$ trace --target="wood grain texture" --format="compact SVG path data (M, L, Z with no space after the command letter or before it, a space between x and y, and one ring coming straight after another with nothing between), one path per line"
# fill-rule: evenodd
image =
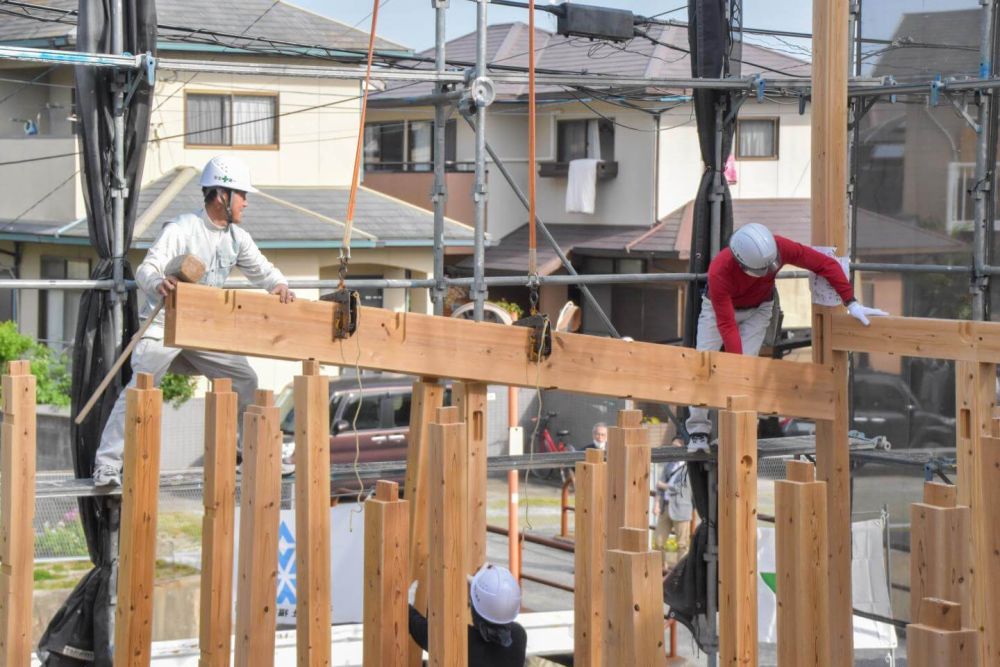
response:
M865 326L843 311L832 313L832 347L836 350L887 354L897 356L953 360L957 361L999 363L1000 359L1000 323L959 320L949 320L907 317L882 317L870 318L870 326Z
M363 660L363 665L378 665L382 667L403 667L408 662L408 608L407 597L409 585L408 538L409 509L407 501L399 499L395 483L379 481L376 496L365 502L365 557Z
M575 502L574 520L575 524L574 581L574 662L584 667L600 667L603 663L603 638L605 605L606 513L607 478L607 465L603 460L603 451L589 448L586 452L587 460L576 463L575 476Z
M455 384L453 388L454 405L458 408L460 419L466 424L469 455L468 480L469 506L468 556L467 571L470 575L475 574L486 561L487 521L487 444L486 440L487 426L487 387L485 383L461 382Z
M970 586L973 572L970 535L971 527L971 510L965 506L943 506L926 502L934 499L937 488L928 493L928 487L946 486L927 483L925 487L925 502L911 504L910 563L910 619L918 619L922 598L937 598L960 604L965 616L964 626L973 627Z
M648 429L641 426L641 411L623 410L619 412L618 426L609 427L606 451L608 471L606 530L608 548L618 548L619 528L634 528L649 529L649 482L651 454Z
M981 634L972 629L962 627L960 620L963 615L959 604L932 598L923 598L919 604L918 623L907 624L907 642L908 664L914 667L979 667L984 664L981 660L980 648Z
M607 584L605 601L603 663L604 667L636 666L641 665L658 666L665 665L662 578L662 554L657 551L632 552L616 549L607 550Z

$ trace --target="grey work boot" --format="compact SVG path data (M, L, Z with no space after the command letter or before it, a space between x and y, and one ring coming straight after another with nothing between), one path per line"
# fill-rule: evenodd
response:
M691 435L687 445L687 450L689 453L704 452L706 453L710 452L708 435L706 434L696 433Z
M121 473L117 468L111 465L102 465L95 470L93 474L93 479L95 487L121 487Z

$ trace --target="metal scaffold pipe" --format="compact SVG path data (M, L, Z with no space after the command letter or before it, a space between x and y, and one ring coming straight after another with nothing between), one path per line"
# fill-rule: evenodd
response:
M476 117L475 150L475 174L474 197L475 205L473 271L474 280L471 291L474 304L474 320L481 321L484 315L484 304L487 297L487 288L483 280L485 272L485 227L487 198L486 175L486 108L488 101L483 99L477 101L475 113ZM487 12L488 0L477 0L476 77L481 79L487 76Z
M447 192L445 169L446 149L446 126L448 110L455 95L461 95L461 91L446 92L444 82L436 85L435 97L446 98L435 101L434 128L434 146L433 157L434 179L432 198L434 209L433 234L433 285L431 289L431 295L434 315L443 315L446 290L444 283L444 239ZM449 4L448 0L435 0L435 61L436 70L439 75L444 73L446 65L446 11Z

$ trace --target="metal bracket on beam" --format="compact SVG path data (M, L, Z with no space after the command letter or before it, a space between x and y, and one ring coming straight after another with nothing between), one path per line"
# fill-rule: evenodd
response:
M333 327L333 340L341 340L349 338L356 332L358 324L360 296L358 292L349 290L342 287L331 294L322 296L320 300L329 301L334 304Z
M765 100L766 82L761 75L754 76L752 85L756 93L757 102L762 104Z
M944 95L948 100L956 111L966 122L970 128L974 130L976 134L980 134L982 130L981 126L971 115L968 111L968 104L963 94L961 97L961 102L955 94L945 91Z
M941 75L936 75L934 79L930 84L929 106L936 106L939 104L940 96L944 89L944 84Z
M490 106L496 100L496 87L492 80L485 76L476 76L476 70L471 68L465 71L465 87L457 104L459 111L464 115L468 117L474 116L478 109Z
M528 357L531 362L537 363L546 359L552 354L552 328L547 315L543 314L535 314L513 322L514 326L522 326L531 329L528 348Z

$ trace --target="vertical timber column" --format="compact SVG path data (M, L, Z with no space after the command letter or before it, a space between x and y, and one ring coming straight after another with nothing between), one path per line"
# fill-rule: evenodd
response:
M981 437L981 451L979 457L981 467L978 471L981 505L981 511L978 515L974 509L972 514L973 540L978 541L978 547L974 553L975 585L982 593L984 612L984 645L981 649L983 665L1000 665L1000 525L997 518L1000 514L1000 421L992 420L990 435ZM994 386L991 382L987 395L991 400L994 395ZM989 371L994 371L994 366L988 365Z
M233 564L235 517L235 469L237 433L237 398L229 379L215 379L205 398L205 442L203 543L201 584L200 651L199 667L229 667L231 656Z
M815 468L810 462L788 461L786 465L786 479L774 483L777 593L777 641L778 663L781 667L803 665L826 667L830 664L828 561L826 495L826 483L815 479Z
M297 658L299 667L327 667L331 661L330 586L330 522L329 387L328 378L320 373L319 363L314 360L303 361L303 373L294 379L295 424L296 504L296 528Z
M459 411L459 418L466 424L469 453L468 483L469 503L468 561L467 570L469 574L475 574L486 561L487 519L486 509L487 499L487 454L486 439L487 385L483 383L462 382L454 385L455 404Z
M466 573L468 520L468 451L466 425L459 421L458 407L438 408L436 419L429 427L430 465L430 535L428 628L429 632L428 645L430 667L466 667L468 658L467 612L468 601Z
M586 449L586 459L576 464L575 483L574 624L574 663L582 667L600 667L602 663L603 624L605 599L606 518L607 466L603 459L604 453L597 449Z
M607 528L606 533L609 549L618 548L619 527L649 530L649 480L651 456L648 429L641 426L642 414L640 410L620 410L616 427L609 428L607 449L608 485Z
M395 482L379 481L376 486L375 496L365 502L364 596L363 664L384 667L405 667L408 659L408 610L409 566L407 549L409 513L407 501L399 499L398 486Z
M280 471L281 437L278 412L271 391L258 390L255 401L244 413L243 440L243 463L241 488L236 626L235 664L239 667L264 667L274 664L276 613L278 534L280 522Z
M919 603L919 614L915 623L907 624L907 644L908 664L912 667L978 667L983 664L980 659L980 633L972 629L964 628L961 621L963 615L958 603L932 598L924 598Z
M736 665L754 667L757 663L757 445L757 413L747 409L750 400L743 396L730 396L727 402L727 409L720 412L719 477L719 644L720 666Z
M2 377L3 407L2 434L0 438L0 545L0 666L17 667L30 664L33 587L34 536L36 445L36 378L31 374L29 361L9 361L8 372Z
M405 496L409 503L410 518L409 531L409 560L410 572L409 581L418 581L414 602L415 608L427 617L428 610L429 510L429 425L443 403L444 387L433 378L424 378L413 384L405 487ZM423 651L414 641L409 641L409 667L421 667Z
M608 667L621 667L658 666L665 665L663 612L662 569L662 553L649 548L648 529L619 528L618 548L607 550L608 584L606 602L603 666Z
M155 387L152 374L139 373L134 387L126 390L125 434L117 604L115 614L114 664L123 667L129 666L142 667L149 665L151 657L153 600L156 551L156 532L159 477L162 397L161 391Z
M934 598L959 603L962 608L962 626L973 627L970 591L972 561L970 546L971 513L969 506L957 506L957 490L955 486L925 481L922 503L912 503L911 509L910 566L910 619L915 622L919 617L919 609L922 598Z

